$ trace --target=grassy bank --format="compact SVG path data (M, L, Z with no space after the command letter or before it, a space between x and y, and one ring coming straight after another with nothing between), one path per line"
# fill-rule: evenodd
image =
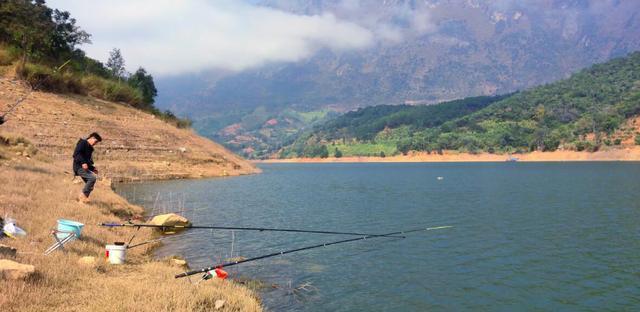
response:
M0 302L2 311L212 311L216 300L226 300L223 311L261 311L260 306L253 293L228 281L215 280L193 286L187 279L175 280L172 276L185 268L173 267L169 261L155 261L151 259L150 247L142 247L130 250L127 256L128 264L121 266L107 265L103 257L105 244L125 240L132 230L102 228L95 225L101 222L123 220L143 213L142 208L130 204L112 191L108 182L99 181L91 205L80 204L75 200L82 184L73 184L71 175L53 161L30 144L29 140L1 132L0 149L0 204L0 213L16 219L19 225L29 233L26 237L17 239L2 239L0 243L18 248L18 255L12 260L36 266L36 274L24 281L3 281ZM57 251L47 257L41 254L54 240L49 234L59 218L76 220L86 224L82 239L69 244L65 252ZM93 256L98 261L93 265L79 265L78 260L85 256ZM137 240L149 239L153 235L151 231L142 229L139 233Z

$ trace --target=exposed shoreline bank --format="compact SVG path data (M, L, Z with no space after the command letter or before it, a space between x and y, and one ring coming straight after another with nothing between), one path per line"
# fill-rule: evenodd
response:
M24 151L32 152L30 144L20 145L0 145L0 185L4 186L0 194L0 200L5 213L16 220L19 225L27 231L27 236L15 239L3 238L0 243L18 249L18 254L8 260L35 266L35 274L23 280L4 280L3 294L0 298L0 305L8 310L33 311L53 310L60 311L93 311L107 309L115 311L125 310L134 305L139 305L141 311L172 310L176 311L213 310L216 301L225 300L225 306L221 311L234 310L261 311L259 300L253 292L235 283L216 279L196 286L185 280L174 280L173 275L186 270L169 259L157 259L152 255L157 244L150 244L127 251L127 263L123 265L109 265L104 258L104 245L119 241L127 241L135 231L130 229L112 229L96 226L103 222L123 222L145 214L143 208L131 204L113 190L110 181L106 179L99 181L88 205L79 203L76 199L82 184L73 182L71 177L58 162L53 162L44 154L38 152L27 157ZM42 252L54 242L49 231L56 226L56 219L69 219L85 224L81 239L66 245L64 251L57 251L45 257ZM155 234L148 228L136 232L135 242L151 240Z
M414 152L407 155L402 155L383 157L374 157L354 156L337 158L333 157L329 158L303 158L281 159L254 160L254 163L418 163L423 162L427 163L450 162L504 162L508 160L510 156L515 158L520 162L569 162L592 161L640 161L640 146L615 149L613 148L601 151L593 152L560 151L548 152L534 152L523 154L499 154L481 153L477 154L463 153L452 151L445 151L443 154L418 152Z
M33 92L0 128L0 208L3 214L14 219L29 234L17 239L3 238L0 243L17 249L17 254L7 260L35 266L35 273L24 279L2 280L3 286L0 305L8 311L99 311L104 310L123 311L135 306L139 311L213 311L218 302L225 301L220 311L262 311L259 299L254 292L237 283L215 279L195 286L186 279L176 280L173 276L187 269L169 259L154 259L153 250L158 244L150 244L127 251L127 263L123 265L108 265L104 256L106 244L128 240L134 232L130 229L106 228L96 225L103 222L122 222L145 215L144 208L130 203L111 188L113 183L175 179L220 177L258 173L259 169L215 143L199 136L187 129L178 129L146 113L118 104L85 97ZM99 180L87 206L76 201L82 185L70 172L70 155L77 140L92 131L99 131L108 140L97 147L94 157L102 173L108 175ZM50 234L58 219L69 219L85 224L81 238L48 256L42 252L55 241ZM27 90L20 82L0 78L0 95L7 104L26 94ZM136 231L135 241L146 241L156 236L150 228Z

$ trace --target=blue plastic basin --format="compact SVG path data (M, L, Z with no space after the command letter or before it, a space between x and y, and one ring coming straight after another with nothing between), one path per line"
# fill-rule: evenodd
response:
M61 240L65 238L71 234L69 233L75 233L76 238L80 237L82 229L84 226L84 224L75 221L63 219L59 219L57 222L57 230L63 233L56 233L56 236Z

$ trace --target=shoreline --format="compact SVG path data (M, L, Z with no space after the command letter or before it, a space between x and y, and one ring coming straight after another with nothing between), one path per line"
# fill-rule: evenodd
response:
M445 151L442 155L433 153L429 154L425 152L413 152L407 155L400 155L384 157L353 156L337 158L333 157L325 158L302 158L280 159L252 160L255 163L440 163L463 162L507 162L509 156L517 158L517 162L574 162L619 161L640 161L640 146L617 148L612 148L600 151L594 152L558 151L550 152L534 152L522 154L499 154L481 153L477 154L463 153L452 151Z
M145 214L144 208L132 204L113 190L109 179L99 180L91 196L91 204L82 204L75 200L82 184L76 183L59 162L54 162L44 153L33 153L32 145L3 145L0 139L0 184L5 186L0 194L5 213L16 220L18 225L27 232L27 236L14 239L2 238L0 243L17 249L17 254L6 259L35 267L35 273L24 279L4 280L3 294L0 298L0 305L8 310L35 311L51 310L64 311L93 311L107 309L119 311L136 304L144 306L143 311L154 311L163 310L172 305L175 311L188 311L206 308L213 311L216 301L225 300L225 310L262 311L260 300L256 293L239 284L215 279L197 287L174 279L173 275L185 271L185 267L175 263L169 258L158 259L153 256L153 250L158 247L158 242L127 251L127 263L122 265L109 265L104 258L104 245L119 241L126 241L135 232L127 229L96 227L101 222L123 222ZM55 241L49 233L59 219L73 220L86 224L78 240L65 245L65 251L59 250L45 257L42 252ZM137 230L136 241L152 240L156 234L150 229ZM25 151L29 151L30 156L25 156ZM166 298L157 301L152 298Z

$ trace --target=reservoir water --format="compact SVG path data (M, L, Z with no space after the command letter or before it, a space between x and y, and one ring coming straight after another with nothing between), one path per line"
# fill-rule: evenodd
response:
M454 228L411 234L405 239L378 238L316 249L239 265L228 269L231 277L256 279L264 283L259 293L265 306L273 311L637 311L640 307L640 163L463 163L441 164L261 164L263 174L219 179L170 181L122 185L117 190L127 198L156 212L162 210L159 198L172 200L197 225L268 227L383 233L425 226L450 225ZM188 259L192 267L209 266L233 256L249 257L346 238L342 236L289 233L191 230L178 239L168 239L158 251L158 256L181 254Z

